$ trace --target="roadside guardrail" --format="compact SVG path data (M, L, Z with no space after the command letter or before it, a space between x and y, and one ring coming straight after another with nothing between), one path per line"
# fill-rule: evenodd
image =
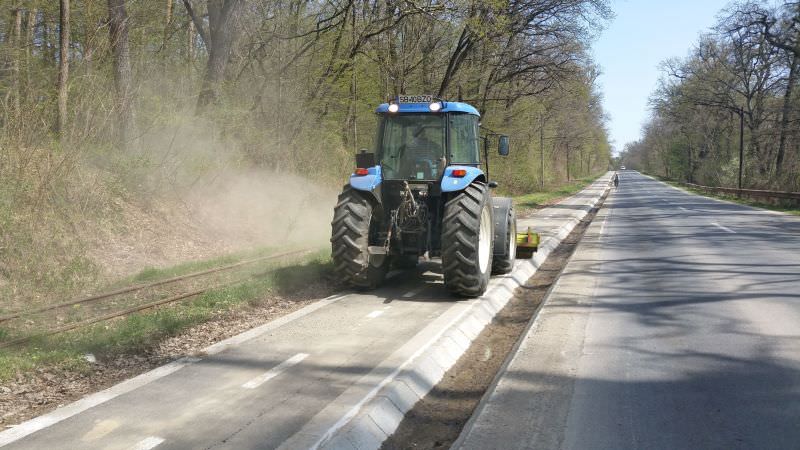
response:
M744 196L759 200L764 199L771 199L775 200L779 199L788 200L797 205L800 205L800 192L776 191L765 190L743 189L705 186L691 183L679 183L682 185L705 191L716 193L720 193L736 195L738 197Z

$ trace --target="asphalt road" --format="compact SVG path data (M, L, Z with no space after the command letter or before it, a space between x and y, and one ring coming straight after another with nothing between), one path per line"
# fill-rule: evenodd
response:
M510 363L456 446L470 449L561 448L578 449L737 449L800 449L800 218L712 200L686 193L631 171L622 172L619 189L612 191Z
M137 379L0 434L0 446L7 442L10 448L108 449L263 448L282 448L293 449L313 447L351 411L372 394L376 387L426 345L475 300L456 299L445 291L437 262L421 264L418 270L394 273L381 288L369 293L348 293L320 302L289 317L248 333L207 355L173 364ZM596 188L592 195L580 194L552 207L537 212L535 219L521 220L521 226L531 225L548 236L583 210L588 200L598 196Z

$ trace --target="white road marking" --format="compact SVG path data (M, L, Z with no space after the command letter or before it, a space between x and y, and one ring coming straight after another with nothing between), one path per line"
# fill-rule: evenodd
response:
M119 421L111 419L104 420L95 422L95 426L81 437L81 442L89 442L98 440L107 435L116 429L121 425Z
M149 450L159 445L164 442L164 439L156 436L151 436L139 442L130 449L133 450Z
M606 215L601 225L600 231L600 235L603 235L606 224L607 221L610 216L610 214Z
M712 222L711 225L713 225L727 232L732 233L736 233L735 231L727 227L721 225L715 222Z
M373 311L366 316L366 317L371 319L376 318L381 315L382 315L384 311L380 310L375 310L377 311Z
M425 288L425 286L421 286L421 287L416 288L409 291L402 295L403 298L409 298L415 296Z
M243 388L254 389L285 371L287 369L299 363L310 355L309 354L303 353L299 353L261 375L253 379L242 385Z

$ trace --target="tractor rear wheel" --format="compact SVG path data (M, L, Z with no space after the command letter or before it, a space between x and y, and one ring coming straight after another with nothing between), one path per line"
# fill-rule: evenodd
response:
M516 257L516 220L512 200L509 198L493 198L493 205L495 208L495 214L502 214L503 217L495 217L495 245L492 266L492 274L509 274L513 269Z
M470 297L480 296L484 293L488 285L492 264L493 242L493 227L491 198L487 186L482 183L473 183L455 197L446 203L442 227L442 263L446 287L454 294Z
M389 258L382 254L370 254L369 249L369 239L371 227L376 227L373 202L358 192L348 187L339 196L334 211L331 242L334 272L346 282L356 288L371 289L376 287L383 281L389 265Z

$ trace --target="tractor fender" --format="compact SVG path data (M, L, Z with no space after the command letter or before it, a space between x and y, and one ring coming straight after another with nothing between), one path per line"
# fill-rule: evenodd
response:
M509 226L507 220L509 212L513 207L512 199L503 197L493 197L492 202L492 214L494 225L494 238L493 255L498 256L507 256L509 247L507 239ZM510 239L516 239L516 232Z
M350 175L350 185L353 189L365 192L370 193L377 202L381 204L381 197L379 189L382 182L382 172L380 164L367 169L368 171L367 175L358 175L354 173Z
M441 183L441 188L442 192L454 192L464 190L472 183L476 181L486 182L486 178L482 170L478 168L470 166L453 165L446 168ZM462 177L453 177L453 171L457 169L466 170L466 175Z

